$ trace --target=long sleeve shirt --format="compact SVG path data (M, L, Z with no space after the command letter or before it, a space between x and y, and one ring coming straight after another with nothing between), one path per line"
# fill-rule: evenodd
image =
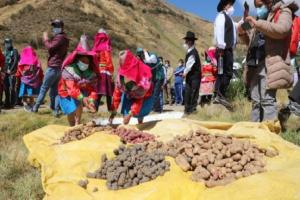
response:
M152 87L151 89L149 89L144 97L145 98L135 99L131 99L132 101L131 110L131 114L134 116L140 115L139 114L141 110L145 99L146 99L152 95L153 89ZM123 96L124 92L120 87L116 87L114 91L113 98L113 100L111 109L114 111L116 111L118 109L122 99L122 94Z
M69 40L65 34L59 34L55 36L54 37L52 40L48 39L49 40L44 40L44 44L49 54L48 62L48 66L53 67L61 67L64 60L67 54L67 52L69 45Z
M158 62L157 58L154 54L150 55L149 54L148 52L144 52L145 58L145 60L144 60L146 64L156 64Z
M184 76L186 76L191 70L196 61L195 58L195 57L196 56L193 55L189 56L189 57L186 63L186 65L184 71ZM194 47L189 48L187 52L188 53L194 49L196 47L192 46Z
M183 78L184 66L180 66L178 67L177 67L174 73L175 79L175 84L180 84L178 83L182 84L183 82Z
M0 71L1 71L5 64L5 58L3 54L2 53L1 48L0 50Z
M19 55L17 49L12 48L14 49L11 50L7 50L4 52L5 56L5 67L4 71L6 72L10 71L10 74L14 74L18 71L17 70L19 59Z
M225 17L224 13L220 12L217 16L215 20L214 27L214 39L216 47L220 49L225 49L227 44L225 42ZM233 29L234 35L234 44L232 48L233 48L236 46L237 40L237 24L231 19L232 20L234 31Z
M98 73L104 73L108 75L112 76L114 72L114 68L112 60L111 52L109 51L102 51L98 53L99 63Z

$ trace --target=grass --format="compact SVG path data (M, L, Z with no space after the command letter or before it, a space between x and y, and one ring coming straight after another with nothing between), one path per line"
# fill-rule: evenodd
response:
M53 118L50 111L44 110L39 114L29 114L22 111L14 111L0 114L0 192L0 200L33 200L42 199L44 195L41 183L41 177L39 171L28 164L27 160L28 152L23 142L22 138L24 135L49 124L54 124L67 125L67 120L65 116L59 119ZM89 114L85 114L82 121L86 122L95 117ZM103 113L97 117L105 116L107 114Z
M49 124L56 124L67 125L67 121L65 117L58 119L52 118L50 111L45 110L38 114L29 114L22 111L9 112L0 114L0 195L0 200L35 200L43 198L44 194L41 184L40 172L28 164L27 159L28 151L23 143L22 138L25 134ZM231 114L222 107L218 105L214 105L199 109L198 113L189 117L192 119L214 121L234 122L241 121L249 121L250 118L251 104L245 100L237 101L235 104L237 111ZM289 122L290 130L286 133L282 134L283 138L300 146L300 136L299 132L300 124L298 122L300 118L292 117ZM107 113L102 113L95 116L88 114L84 114L83 122L89 121L91 118L107 116Z

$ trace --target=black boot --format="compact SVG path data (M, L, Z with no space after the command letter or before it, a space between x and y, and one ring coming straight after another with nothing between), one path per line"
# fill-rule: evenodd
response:
M278 114L278 118L280 122L282 132L286 132L287 130L287 123L289 118L291 114L290 108L288 106L286 107L281 109Z

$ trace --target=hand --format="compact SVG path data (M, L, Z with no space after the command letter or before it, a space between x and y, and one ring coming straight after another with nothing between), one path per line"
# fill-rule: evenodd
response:
M49 39L48 34L47 32L43 32L43 38L44 40L48 40Z
M129 123L132 116L130 113L129 115L125 116L123 120L124 125L130 124Z
M218 49L217 53L218 57L218 58L223 56L224 54L224 49Z
M257 21L256 19L251 16L247 16L249 17L246 17L245 21L248 22L249 22L252 27L256 27Z
M7 74L11 74L11 70L7 70Z
M110 116L109 119L109 125L112 125L113 123L113 121L115 117L117 112L116 111L112 111Z
M249 10L244 10L244 21L249 15Z
M91 100L87 97L86 96L83 100L83 102L84 106L90 110L90 112L95 113L96 112L96 108L94 103L89 101Z
M237 31L239 32L237 33L241 35L246 34L246 32L242 27L242 23L239 23L238 26Z
M86 96L85 99L84 97L82 101L84 106L87 107L88 107L89 103L89 100Z
M90 103L88 109L89 107L90 112L92 113L96 113L97 112L96 107L94 103Z

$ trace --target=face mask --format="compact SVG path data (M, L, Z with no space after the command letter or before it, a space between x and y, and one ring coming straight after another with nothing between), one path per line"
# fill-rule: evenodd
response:
M269 11L267 7L265 5L261 6L263 7L257 8L257 15L259 19L267 19Z
M189 48L187 44L183 44L183 48L186 50L190 49Z
M5 49L12 49L12 44L8 43L5 43Z
M234 12L235 11L233 6L232 6L227 10L227 14L230 16L233 16Z
M52 31L55 35L62 33L62 28L53 28Z
M80 70L82 71L86 71L88 69L89 65L84 63L80 61L78 61L77 65Z
M211 61L212 60L208 57L207 56L206 60L209 64Z

